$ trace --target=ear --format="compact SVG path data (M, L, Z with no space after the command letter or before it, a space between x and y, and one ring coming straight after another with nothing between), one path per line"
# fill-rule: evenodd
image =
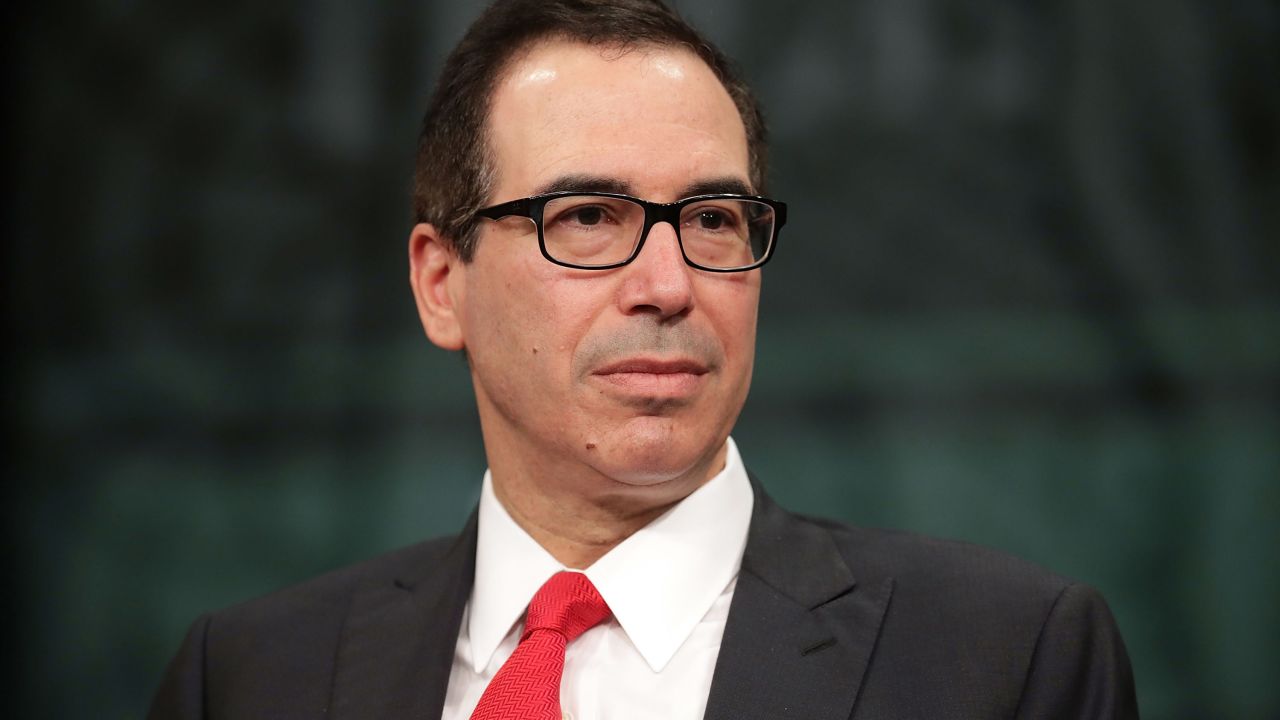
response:
M454 289L461 287L460 278L466 269L451 244L447 243L432 224L420 223L413 228L409 237L410 282L422 324L429 339L438 346L447 350L461 350L464 346L464 333L457 310L460 298L455 296Z

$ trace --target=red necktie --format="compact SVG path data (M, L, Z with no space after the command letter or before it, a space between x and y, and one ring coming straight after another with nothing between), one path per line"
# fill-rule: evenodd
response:
M552 576L535 594L528 607L524 632L516 649L491 680L472 715L470 720L561 720L560 687L567 644L611 615L611 611L589 579L583 573L562 571Z

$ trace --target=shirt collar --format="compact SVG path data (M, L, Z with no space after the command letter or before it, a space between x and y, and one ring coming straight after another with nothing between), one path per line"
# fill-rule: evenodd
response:
M753 493L735 443L729 437L724 470L665 513L632 535L584 571L613 611L615 618L653 672L661 672L739 570L754 501ZM467 619L473 669L482 673L499 645L523 613L533 595L552 574L565 569L512 519L493 492L491 474L486 470L480 499L475 582Z

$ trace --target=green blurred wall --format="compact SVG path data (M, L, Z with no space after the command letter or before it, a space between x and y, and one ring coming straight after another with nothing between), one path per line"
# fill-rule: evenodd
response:
M1101 587L1128 641L1146 718L1280 718L1280 517L1280 290L1280 12L1274 2L1043 2L706 0L679 6L737 59L765 102L773 132L773 193L793 208L775 260L766 270L755 387L736 434L749 465L793 509L992 544ZM406 282L407 192L417 124L440 60L478 10L476 3L378 2L148 3L96 0L10 9L16 118L7 256L11 350L6 402L17 480L8 492L10 566L18 628L15 706L21 717L139 717L185 626L199 614L387 549L458 528L474 502L485 463L463 362L430 346L420 332Z

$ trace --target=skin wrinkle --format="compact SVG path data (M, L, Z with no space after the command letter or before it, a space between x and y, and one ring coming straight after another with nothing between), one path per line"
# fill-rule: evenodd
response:
M558 155L548 153L544 156L539 156L536 164L548 167L557 166L570 166L586 164L596 159L596 154L588 152L577 152ZM641 155L637 146L623 143L615 143L615 147L624 154ZM692 152L688 155L694 159L702 159L709 164L716 159L712 154L704 152ZM677 193L673 192L664 197L643 198L658 202L668 202L680 199ZM496 198L492 204L517 199L517 196L508 198ZM741 182L744 186L751 187L744 175Z
M538 512L524 512L523 507L495 482L494 487L495 494L514 521L533 536L567 567L584 571L598 558L678 503L679 499L661 505L638 508L632 502L604 500L599 506L610 519L610 523L583 525L577 522L573 503L552 502L552 513L545 507ZM577 560L569 560L552 550L558 546L583 546L573 556ZM542 542L547 538L555 538L556 542Z

